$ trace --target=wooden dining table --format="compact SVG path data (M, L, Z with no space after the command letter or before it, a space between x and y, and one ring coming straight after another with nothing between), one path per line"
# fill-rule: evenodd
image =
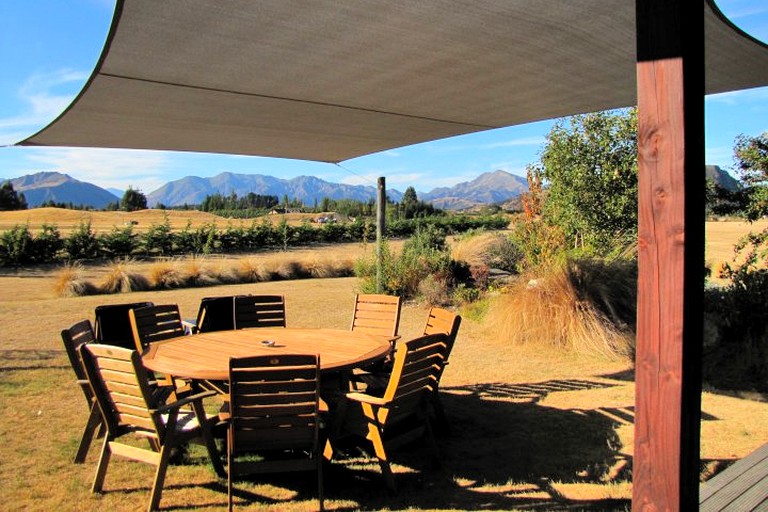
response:
M343 372L384 359L390 352L394 338L344 330L303 328L253 328L247 329L209 332L179 337L151 344L142 354L142 361L145 367L153 371L178 377L198 380L227 381L230 358L278 354L318 354L320 358L320 373Z

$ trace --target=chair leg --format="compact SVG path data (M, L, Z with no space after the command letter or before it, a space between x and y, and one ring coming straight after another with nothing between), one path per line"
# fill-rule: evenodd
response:
M394 493L397 491L394 476L391 469L384 446L381 428L372 421L368 425L369 432L367 437L373 445L374 451L377 457L384 481L388 488Z
M211 421L207 419L202 403L195 401L192 406L200 426L201 434L203 440L215 471L218 476L222 478L225 476L225 471L219 455L219 453L211 432Z
M317 468L318 488L319 510L322 512L324 511L324 494L323 471L323 464L324 458L319 456L317 458Z
M149 502L148 511L151 512L158 509L160 501L162 496L164 481L170 456L171 448L171 443L165 443L160 452L160 456L157 467Z
M435 430L439 432L447 433L451 430L446 416L444 410L440 396L436 390L432 395L431 401L433 408L435 416L436 428Z
M104 481L106 473L111 457L110 439L108 435L104 437L104 440L92 488L92 492L99 493L102 491Z
M74 459L74 463L82 463L84 462L97 429L101 431L102 421L98 405L94 402L91 407L89 417L83 431L80 443Z

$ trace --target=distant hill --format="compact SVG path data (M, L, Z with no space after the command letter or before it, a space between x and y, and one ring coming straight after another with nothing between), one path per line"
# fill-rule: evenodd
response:
M706 179L712 179L716 184L725 189L733 192L740 189L742 186L740 182L734 178L727 172L715 165L709 165L705 166Z
M170 182L147 195L148 205L151 207L161 203L167 206L176 206L186 204L200 204L206 196L218 193L227 195L233 192L240 196L252 193L263 195L273 195L281 199L286 195L292 199L298 199L307 205L313 205L315 200L320 201L324 196L333 199L351 199L365 201L376 198L376 187L333 183L309 176L302 176L287 180L265 175L256 175L236 174L226 172L210 178L203 178L190 176ZM391 188L387 193L392 200L399 201L402 197L402 193Z
M66 174L55 172L40 172L10 180L15 191L23 193L29 206L34 207L38 206L44 202L51 200L58 203L71 203L75 205L86 205L98 209L104 208L110 203L118 202L119 198L106 190L90 183L79 181Z
M472 181L460 183L452 187L437 188L428 193L420 195L419 199L430 203L439 208L457 210L470 208L479 204L489 204L504 203L519 196L528 190L527 179L501 170L496 171L484 173Z

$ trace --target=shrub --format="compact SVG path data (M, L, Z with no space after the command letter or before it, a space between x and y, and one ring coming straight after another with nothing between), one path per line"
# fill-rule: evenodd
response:
M729 284L722 288L707 288L704 299L705 325L704 356L702 370L704 381L715 388L734 390L755 390L759 392L768 392L768 267L768 229L760 233L751 233L740 240L734 248L736 255L732 263L724 265L721 276L729 280Z
M11 229L3 232L0 238L0 260L3 266L16 266L33 261L34 251L33 239L31 234L27 225L16 225Z
M45 263L54 261L57 259L59 251L63 248L63 241L61 240L60 233L54 225L43 224L39 233L34 237L32 247L32 257L36 262Z
M174 238L171 232L170 221L166 213L163 224L150 226L146 233L141 237L141 240L144 252L148 255L169 255L173 253Z
M97 257L99 253L99 244L91 225L90 221L86 222L81 222L78 226L68 237L64 239L64 248L70 259L78 260L81 259L91 259Z
M435 274L436 279L441 279L447 282L451 280L451 260L445 245L445 236L439 231L431 227L426 228L417 233L404 243L402 251L399 255L392 254L387 243L382 243L382 277L381 292L401 296L407 298L417 296L419 283L430 274ZM361 279L360 288L365 293L377 292L377 259L375 254L359 259L355 266L355 274Z
M425 277L418 285L418 296L425 304L432 306L444 306L450 304L451 300L448 286L445 280L438 279L432 274Z
M122 228L114 227L109 233L103 234L98 237L98 241L101 251L104 256L113 258L126 256L130 256L137 247L137 238L133 231L133 227L129 225Z

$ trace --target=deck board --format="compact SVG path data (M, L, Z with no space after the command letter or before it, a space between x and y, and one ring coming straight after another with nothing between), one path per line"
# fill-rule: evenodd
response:
M700 511L736 511L740 512L755 511L768 511L768 443L766 443L702 485L700 493Z

